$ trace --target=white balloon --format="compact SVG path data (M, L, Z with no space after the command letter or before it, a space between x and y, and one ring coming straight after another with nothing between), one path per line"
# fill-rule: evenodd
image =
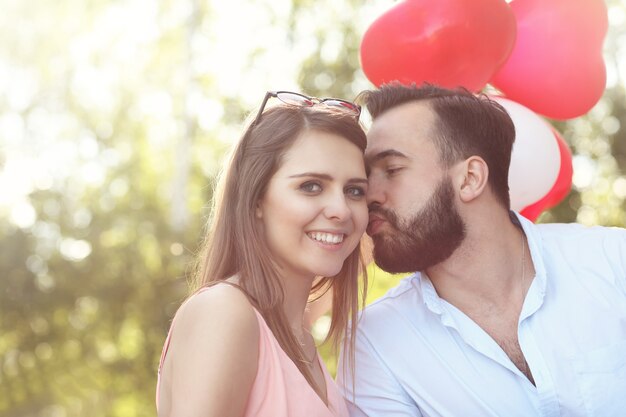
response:
M518 211L540 200L550 191L556 180L560 169L560 155L557 141L549 123L540 116L524 106L509 99L491 96L491 98L503 106L510 116L515 126L516 138L514 143L509 174L509 182L511 205L512 209Z

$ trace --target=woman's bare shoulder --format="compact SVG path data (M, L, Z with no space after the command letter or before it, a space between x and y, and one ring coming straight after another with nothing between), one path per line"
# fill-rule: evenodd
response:
M181 306L176 315L175 322L176 330L182 327L191 329L199 327L205 331L209 330L220 332L229 327L238 331L255 330L252 335L256 334L258 340L258 323L254 308L242 290L230 285L221 283L201 290L194 294Z
M170 365L165 367L166 377L170 388L169 393L170 412L163 415L189 416L194 415L223 416L238 415L243 411L258 368L259 342L259 324L253 307L242 291L227 284L218 284L192 295L178 310L173 325L169 356Z

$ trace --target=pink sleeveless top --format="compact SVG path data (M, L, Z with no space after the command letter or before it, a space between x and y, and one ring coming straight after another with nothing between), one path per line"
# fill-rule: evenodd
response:
M346 404L335 383L318 353L317 357L325 377L328 405L325 404L281 347L259 312L255 309L260 331L259 346L259 358L257 374L253 384L244 416L249 417L349 417ZM173 322L163 349L159 366L159 373L156 392L157 398L157 409L160 381L160 373L169 345L173 327Z

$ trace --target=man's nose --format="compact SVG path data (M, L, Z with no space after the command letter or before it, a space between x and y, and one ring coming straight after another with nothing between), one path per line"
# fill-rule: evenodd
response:
M386 196L384 188L381 181L377 180L372 175L369 179L368 189L366 195L366 199L368 206L375 205L381 205L384 203Z

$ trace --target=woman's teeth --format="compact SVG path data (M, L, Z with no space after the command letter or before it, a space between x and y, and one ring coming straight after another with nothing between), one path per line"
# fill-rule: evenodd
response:
M342 242L345 234L336 234L321 232L311 232L307 235L314 240L325 243L333 243L333 244Z

